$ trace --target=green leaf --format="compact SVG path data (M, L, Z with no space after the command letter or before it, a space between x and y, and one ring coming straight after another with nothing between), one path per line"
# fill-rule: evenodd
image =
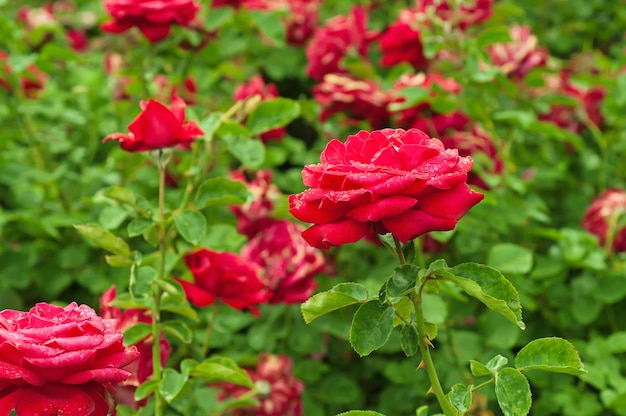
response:
M516 368L523 371L536 369L545 371L570 374L575 375L583 374L587 372L576 350L572 344L565 339L554 337L533 340L521 349L516 356L515 363Z
M276 128L284 126L296 118L300 113L300 104L296 101L285 98L275 98L275 99L264 101L258 104L247 118L246 125L249 130L252 134L260 134Z
M133 298L150 298L152 291L152 283L157 279L158 275L157 270L149 266L144 266L137 269L131 269L131 277L129 287L129 292Z
M177 229L180 234L185 240L194 245L198 245L206 234L207 230L206 218L200 213L196 211L185 210L181 212L176 212L172 215Z
M145 399L156 391L159 387L159 380L149 379L140 386L139 386L135 392L135 400L139 401Z
M497 373L501 369L508 363L508 358L505 357L501 355L497 355L488 361L485 365L489 371L493 374Z
M210 114L200 122L200 127L203 132L206 139L210 141L222 122L222 114L218 112L215 112ZM218 10L227 9L225 8L221 8Z
M494 26L480 31L476 39L477 46L481 49L488 45L496 43L503 43L510 42L511 38L510 34L509 27L505 26Z
M180 373L175 370L171 368L166 368L163 372L160 387L159 389L162 396L168 403L173 401L179 394L185 385L189 377L189 370Z
M385 415L375 411L365 410L352 410L350 411L341 413L336 415L337 416L385 416Z
M519 370L511 368L504 368L496 374L495 381L495 391L497 400L505 416L526 416L530 410L532 401L531 396L530 386L527 379Z
M335 310L354 304L364 302L369 296L365 287L356 283L342 283L334 287L328 291L319 293L313 296L301 305L301 311L304 319L307 324L319 317Z
M487 376L492 374L489 368L485 365L479 362L474 360L470 360L470 368L472 375L477 376L475 377Z
M97 246L112 253L122 257L129 258L131 253L128 244L122 239L116 236L112 233L95 224L87 224L85 225L74 225L74 228L78 230L81 235Z
M268 13L264 11L249 11L250 16L263 35L270 39L275 44L272 46L280 46L284 45L286 37L285 26L280 17L277 13Z
M417 329L414 325L404 325L401 329L401 336L400 343L402 350L408 358L414 355L418 352L419 337Z
M376 300L372 300L361 305L355 314L352 321L350 332L350 342L353 348L361 357L369 355L373 351L383 346L388 340L393 329L394 308L387 305L382 305Z
M473 385L466 385L458 383L453 385L450 392L448 393L448 397L451 403L455 408L464 413L468 411L471 405L472 399L472 391Z
M414 107L426 101L430 98L430 91L424 88L418 87L409 87L398 90L398 95L406 100L396 103L391 103L388 105L388 109L393 112L402 110Z
M231 205L245 203L248 196L248 190L246 186L243 182L223 177L209 178L201 184L198 188L195 199L195 206L199 209L215 205Z
M152 227L154 224L153 222L145 218L136 218L131 220L127 227L127 232L129 237L133 237L141 235Z
M447 278L457 284L468 294L478 299L491 309L499 313L522 329L526 328L521 315L522 310L518 293L511 283L498 271L485 265L474 263L464 263L449 269L450 274Z
M147 218L150 217L151 213L150 205L143 197L135 195L133 191L127 188L121 187L111 187L101 190L102 195L110 199L114 200L123 205L126 205L131 207L142 216Z
M112 267L129 267L133 265L134 264L133 260L129 259L130 258L123 257L116 255L105 255L105 261Z
M139 322L130 327L124 331L123 336L124 341L124 345L129 346L133 345L139 342L150 335L152 331L152 325L143 322Z
M387 293L388 297L397 297L402 296L414 289L417 283L417 276L420 269L418 266L410 264L405 264L395 268L393 274L386 283Z
M503 243L492 246L488 254L486 262L488 266L492 267L498 270L502 273L517 274L524 274L531 271L533 264L533 255L532 251L513 243Z
M177 320L169 320L163 323L161 328L164 333L168 334L177 338L181 341L186 344L190 344L192 341L192 331L185 322Z
M200 363L191 370L191 374L195 377L200 377L208 383L222 382L226 382L251 388L255 387L254 386L245 370L241 369L232 359L225 357L213 356Z

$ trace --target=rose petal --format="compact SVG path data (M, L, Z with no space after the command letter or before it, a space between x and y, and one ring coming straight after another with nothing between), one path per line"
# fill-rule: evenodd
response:
M182 286L186 296L192 304L197 307L202 307L207 306L213 304L215 300L215 296L192 283L182 279L176 277L176 279Z
M8 416L15 407L21 397L22 393L22 388L5 388L0 391L0 416Z
M346 215L348 217L360 222L374 221L378 221L382 219L396 216L412 208L417 203L416 199L400 195L382 199L373 203L361 206L353 210Z
M174 137L181 127L181 123L170 109L161 103L151 99L148 102L144 110L130 123L128 127L138 140L146 144L149 148L156 149L174 146L176 144Z
M464 215L475 205L483 199L484 195L472 190L464 183L450 189L437 192L421 198L417 204L421 210L430 215L435 217L458 220Z
M16 407L16 414L22 416L49 415L80 416L91 415L96 409L94 401L89 391L77 386L73 386L57 384L48 384L44 386L35 388L22 388L22 394Z
M452 230L458 222L456 220L439 218L431 216L423 211L416 210L412 210L398 216L390 218L384 218L381 222L394 236L404 243L419 236L431 231L445 231Z
M361 223L350 219L345 221L333 223L314 225L302 233L302 236L311 246L322 249L327 249L331 247L358 241L368 233L370 226L366 223Z

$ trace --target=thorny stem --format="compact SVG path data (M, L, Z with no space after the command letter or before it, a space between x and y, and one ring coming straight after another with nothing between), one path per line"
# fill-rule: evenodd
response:
M445 415L446 416L456 416L458 413L446 397L436 372L429 348L431 344L426 332L422 303L422 293L423 283L418 291L414 291L408 296L413 303L415 312L415 318L419 339L418 344L427 373L432 386L432 390L436 397ZM400 241L394 236L395 245L398 258L401 264L406 264Z

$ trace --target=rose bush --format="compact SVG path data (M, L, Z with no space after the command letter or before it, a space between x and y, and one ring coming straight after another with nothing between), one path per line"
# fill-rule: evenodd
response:
M123 368L137 358L138 352L135 347L123 347L122 334L117 328L117 320L100 318L89 306L72 303L64 307L39 303L27 312L8 310L0 311L0 415L7 416L14 407L18 416L44 415L53 414L105 416L111 411L108 396L117 384L129 378L132 374Z
M582 227L586 230L598 237L600 245L603 246L610 243L609 248L617 252L626 251L626 226L618 226L620 219L626 218L626 191L619 188L611 188L606 190L595 198L591 203L585 212L582 219Z
M290 212L299 220L314 224L302 235L312 246L323 249L357 241L364 237L370 228L381 234L390 233L402 242L406 242L430 231L453 229L459 220L468 210L482 199L483 195L471 190L466 183L468 173L473 165L470 157L460 157L456 150L445 149L440 140L430 137L420 130L385 129L371 132L362 131L350 137L343 143L338 140L331 140L321 155L321 164L305 166L302 175L304 184L311 188L289 198Z

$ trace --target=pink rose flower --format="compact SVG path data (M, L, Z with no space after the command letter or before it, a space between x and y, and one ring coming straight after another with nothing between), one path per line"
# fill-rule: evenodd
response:
M147 336L134 345L139 352L139 358L123 368L132 375L124 381L118 383L117 387L111 394L117 404L127 405L135 409L145 406L147 402L145 399L138 403L134 398L134 394L137 388L153 374L153 355L152 351L153 341L152 336ZM117 322L117 330L123 333L137 323L144 323L151 324L152 321L149 310L137 309L128 309L123 312L118 308L109 305L116 298L116 288L113 286L103 293L100 299L100 315L106 319L115 319ZM160 339L160 356L162 366L165 366L171 352L171 348L169 342L161 332Z
M178 146L188 146L198 137L205 134L194 121L185 121L185 112L186 104L180 97L176 96L172 99L172 106L168 107L157 101L150 99L146 104L143 100L140 104L142 111L128 126L130 133L114 133L105 137L102 141L117 140L123 150L131 152L142 152Z
M584 214L582 220L582 226L584 229L598 237L601 246L605 246L610 238L612 238L611 249L615 252L622 252L626 251L626 227L616 228L618 221L626 215L626 191L619 188L609 188L594 199Z
M417 69L422 69L426 67L429 62L423 53L423 46L419 29L420 19L425 20L426 16L423 12L411 9L403 9L400 13L397 21L391 24L380 37L380 47L382 55L381 65L387 67L395 65L403 62L407 62Z
M306 241L314 247L323 249L357 241L364 237L372 227L379 234L391 233L403 243L428 232L451 230L468 210L483 199L483 195L471 190L466 183L468 174L472 167L472 160L468 157L460 157L456 149L445 149L440 140L430 137L420 130L384 129L371 132L363 131L348 137L345 143L335 139L330 141L321 155L321 164L305 165L302 175L304 184L310 188L299 194L289 196L290 213L299 220L314 224L302 234Z
M259 96L261 100L268 100L279 96L278 90L275 84L272 83L266 84L260 75L255 75L250 79L248 83L242 83L237 86L233 94L233 98L236 100L245 100L255 96ZM264 143L270 140L281 140L286 135L286 130L283 126L263 133L259 136Z
M377 84L369 80L360 80L346 75L328 74L324 76L323 82L313 87L313 96L323 109L320 115L321 121L325 121L334 114L345 113L354 120L367 120L374 129L388 126L390 115L386 107L391 100L390 95L382 90Z
M509 76L520 79L525 77L533 68L546 65L549 53L546 49L539 47L537 37L533 35L529 27L513 24L510 29L511 42L493 44L488 46L487 50L493 65L500 68L502 73Z
M269 304L284 303L301 303L307 300L313 294L316 287L314 276L325 269L325 261L321 252L313 248L302 239L301 234L304 228L297 224L284 220L277 220L264 228L242 248L241 255L244 259L258 264L261 268L261 277L265 282L271 295L268 300Z
M270 295L259 276L260 272L258 265L232 253L221 253L205 249L201 249L185 256L184 261L193 275L194 283L181 279L177 279L181 284L189 301L197 307L208 306L218 300L236 309L249 309L254 315L259 316L258 305L267 302Z
M236 409L232 411L232 416L302 416L301 396L304 389L304 384L292 376L292 360L286 356L260 353L256 368L247 371L260 393L258 398L259 406ZM225 384L220 398L236 398L248 392L247 388L240 386Z
M135 347L124 347L121 333L117 328L117 320L100 318L89 306L72 303L63 308L45 303L39 303L27 312L4 310L0 313L0 415L7 416L14 407L18 416L61 414L74 415L105 416L111 411L107 397L116 383L124 382L131 374L123 368L137 358L138 352Z
M367 15L362 7L354 6L349 16L336 16L328 20L323 27L317 29L306 50L308 61L306 71L308 76L318 81L322 81L324 75L331 73L344 73L345 71L340 64L343 59L351 49L362 59L366 60L370 43L379 35L376 31L367 31Z
M251 239L261 230L273 222L272 213L274 206L274 201L281 196L281 192L276 186L272 184L273 172L269 170L256 171L254 178L250 181L247 180L243 172L237 171L233 172L232 178L244 182L254 197L252 201L241 205L234 205L230 207L237 219L237 231Z
M152 44L164 39L169 35L172 25L188 26L195 18L200 6L193 0L104 0L104 7L113 20L102 24L102 30L113 33L122 33L136 26L141 32Z

